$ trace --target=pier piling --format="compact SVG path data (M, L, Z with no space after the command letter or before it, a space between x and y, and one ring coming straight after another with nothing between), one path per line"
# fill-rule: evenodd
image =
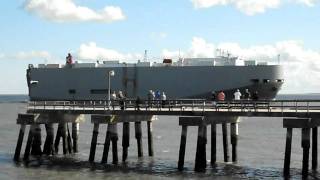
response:
M211 123L211 165L214 166L216 162L216 125L215 123Z
M72 143L72 139L69 127L69 125L70 124L66 123L67 129L67 141L68 147L67 145L68 148L67 149L69 154L72 154L73 150Z
M283 174L286 178L287 177L290 175L290 167L291 153L292 137L292 128L287 128L286 140L285 151L284 165Z
M101 163L107 163L109 151L111 139L111 124L108 124L107 131L106 130L106 135L104 145L103 154Z
M135 122L135 137L137 141L138 157L142 157L143 155L142 137L142 131L141 122Z
M94 162L96 148L98 135L99 133L99 123L94 123L94 127L92 136L91 145L89 157L89 162Z
M20 154L23 141L25 130L26 126L25 124L21 124L18 138L16 147L14 157L14 161L19 161L20 159Z
M41 129L40 124L35 124L34 127L33 141L32 144L31 154L36 156L40 156L42 155L41 144Z
M179 153L178 168L179 170L183 170L184 166L185 150L186 146L187 132L187 126L183 125L182 128L181 136L180 145Z
M226 137L228 137L227 133L228 135L227 125L226 123L222 123L222 128L223 144L223 148L224 158L224 162L228 162L229 161L228 142L228 138Z
M152 125L152 121L147 121L147 125L148 137L148 150L149 156L153 156L154 155L153 144L153 138Z
M308 175L309 156L310 140L310 128L302 128L302 132L301 145L303 149L303 151L302 174L303 177L307 177Z
M68 136L67 131L67 123L62 123L61 135L62 139L63 147L63 153L64 155L68 153L68 146L67 148L68 144L67 137Z
M78 153L78 144L79 128L79 123L75 123L77 122L73 123L72 124L72 133L73 147L73 151L74 153Z
M118 138L117 127L117 123L113 124L108 124L111 126L110 131L111 129L110 136L111 134L112 147L113 163L113 164L117 164L118 162L118 153L117 144Z
M316 170L318 165L318 127L314 127L313 129L312 127L312 170Z
M237 161L237 149L238 133L238 123L231 123L230 126L231 136L232 152L232 161L235 162Z
M197 147L196 151L195 166L195 171L200 172L205 171L206 165L206 125L200 125L198 128L198 132Z
M34 132L33 132L35 127L34 125L30 125L30 127L27 141L25 149L24 158L22 159L26 161L29 160L29 156L31 148L31 147L33 140Z
M130 142L129 144L130 140L130 123L128 122L124 122L123 125L123 133L122 142L123 152L122 161L125 162L127 158L128 154L128 149Z
M43 153L49 156L49 155L53 155L54 153L54 148L53 144L54 138L54 131L53 124L51 123L47 123L49 124L45 124L46 132L47 135L46 138L44 145Z
M63 125L62 123L58 123L58 125L55 141L54 146L55 150L55 154L58 154L59 150L60 139L62 136Z

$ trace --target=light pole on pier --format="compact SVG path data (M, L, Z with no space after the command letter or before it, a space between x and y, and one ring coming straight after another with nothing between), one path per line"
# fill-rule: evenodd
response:
M108 73L108 107L110 107L111 101L109 100L111 100L110 96L111 92L111 76L114 76L115 74L114 70L110 70Z

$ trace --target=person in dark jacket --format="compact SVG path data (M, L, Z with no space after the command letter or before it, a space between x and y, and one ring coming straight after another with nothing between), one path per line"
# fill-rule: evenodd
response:
M124 110L125 108L125 97L122 92L123 91L119 91L118 96L120 106L121 110Z
M252 100L256 101L259 100L258 91L254 91L254 92L252 96Z
M140 110L140 106L142 103L142 101L139 96L138 96L135 102L136 106L136 109L139 110Z
M250 100L251 98L251 94L248 89L245 89L245 94L244 92L243 99L246 100Z

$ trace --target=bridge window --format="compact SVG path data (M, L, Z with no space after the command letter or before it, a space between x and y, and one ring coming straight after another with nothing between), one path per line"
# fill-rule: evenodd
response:
M277 79L276 82L281 83L279 82L284 82L284 79Z
M91 89L90 92L92 94L107 94L108 93L108 89Z
M74 89L69 89L69 94L76 94L76 90Z

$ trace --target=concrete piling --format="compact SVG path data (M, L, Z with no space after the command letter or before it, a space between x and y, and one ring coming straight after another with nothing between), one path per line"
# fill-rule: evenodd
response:
M230 128L231 139L232 149L232 161L235 162L237 161L237 149L238 133L238 123L231 123Z
M184 166L185 150L186 146L187 132L187 126L182 126L181 138L180 145L179 153L178 168L179 170L183 170Z
M224 158L224 162L228 162L229 161L228 142L228 138L226 137L228 137L227 133L228 135L227 125L226 123L222 123L222 128L223 144L223 148Z
M118 136L117 127L117 123L113 124L108 124L111 126L110 130L111 128L110 136L111 134L112 148L113 160L113 164L117 164L118 162L118 151L117 146Z
M216 125L217 124L213 123L211 125L211 165L214 166L216 162Z
M89 162L94 162L96 148L98 135L99 133L99 123L94 123L93 133L92 136L91 145L89 157Z
M34 127L35 127L34 129L33 140L32 145L31 154L37 156L41 156L42 154L41 143L42 145L41 138L41 129L40 124L35 124Z
M72 124L72 132L73 148L73 152L76 153L78 152L78 144L79 128L79 123L75 122L73 123Z
M302 128L302 132L301 145L303 149L303 154L302 171L302 175L303 177L307 177L308 175L309 156L310 140L310 128Z
M317 169L318 161L318 129L319 128L316 127L312 128L312 170L316 170Z
M149 156L154 156L153 143L153 138L152 125L152 121L147 121L147 125L148 137L148 150Z
M20 154L23 141L25 130L26 126L25 124L21 124L18 138L16 147L14 157L14 161L19 161L20 159Z
M107 129L106 134L104 146L103 154L101 163L107 163L108 158L109 150L111 139L111 126L109 123Z
M58 154L59 150L60 138L62 137L63 123L58 123L58 125L55 141L54 146L55 150L55 154Z
M28 136L27 143L25 149L24 158L22 158L26 161L29 160L29 156L31 148L32 142L33 142L34 130L35 126L34 125L30 125L29 133Z
M63 154L67 154L68 153L68 149L67 145L68 147L67 136L68 136L67 133L67 123L62 123L62 127L61 134L63 145Z
M72 139L68 123L66 123L67 129L67 149L69 154L71 154L73 151L72 143Z
M198 172L201 172L205 170L206 166L206 125L200 125L198 128L198 132L197 147L196 151L195 166L194 170Z
M122 161L125 162L127 158L128 154L128 150L130 139L130 123L128 122L124 122L123 125L123 131L122 144L123 150Z
M286 140L285 151L284 166L283 170L283 174L286 178L287 177L290 175L290 167L291 153L292 137L292 128L287 128Z
M46 132L47 135L46 138L44 145L43 153L47 155L53 155L54 153L54 148L53 144L54 138L54 131L53 124L51 123L47 124L45 124Z
M143 155L142 137L142 131L141 122L135 122L135 137L137 141L138 157L142 157Z

